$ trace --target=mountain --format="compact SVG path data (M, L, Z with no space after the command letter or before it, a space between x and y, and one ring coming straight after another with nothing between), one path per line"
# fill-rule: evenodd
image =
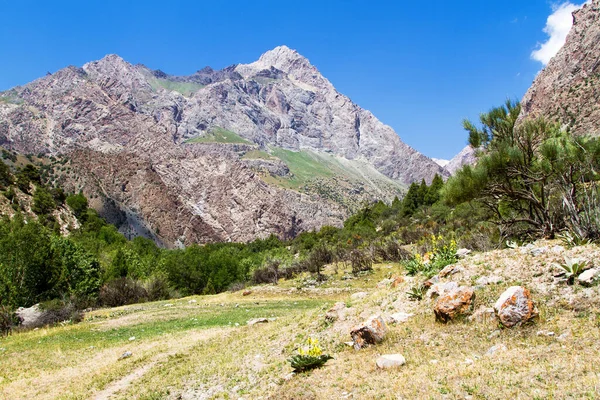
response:
M464 148L447 163L444 167L449 174L452 175L462 167L465 165L471 165L475 164L476 158L475 154L475 150L472 146L468 145Z
M451 161L449 160L433 158L432 159L432 160L442 167L444 167Z
M573 13L573 25L561 50L552 58L548 64L538 75L522 100L523 108L521 118L543 116L556 120L576 134L583 134L600 135L600 0L593 0Z
M423 179L430 181L436 173L447 177L447 172L434 162L402 142L396 133L335 89L305 57L282 45L265 53L254 63L236 65L217 71L207 67L189 76L177 77L139 65L132 65L114 54L86 64L81 68L71 66L0 95L0 145L22 153L51 155L62 158L63 164L54 170L54 179L67 189L84 192L100 212L132 235L143 234L169 246L199 242L246 241L273 233L285 238L326 225L338 225L364 202L379 199L389 200L403 192L406 184Z

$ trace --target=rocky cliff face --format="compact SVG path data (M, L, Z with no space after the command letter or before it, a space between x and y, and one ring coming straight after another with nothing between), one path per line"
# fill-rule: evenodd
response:
M557 54L539 74L522 100L523 109L521 118L543 116L556 120L576 134L582 134L600 135L600 0L593 0L577 11L573 13L574 22L565 44Z
M232 66L220 71L205 68L190 76L176 77L138 65L132 65L113 54L79 68L69 67L24 86L0 94L0 145L22 152L60 155L68 159L69 173L59 172L55 177L74 190L82 189L94 199L101 210L118 209L127 217L126 229L151 236L167 244L220 241L246 241L273 233L285 237L327 224L337 225L362 201L377 198L390 198L401 191L404 184L446 172L431 160L403 143L393 130L338 92L303 56L283 46L267 52L252 64Z

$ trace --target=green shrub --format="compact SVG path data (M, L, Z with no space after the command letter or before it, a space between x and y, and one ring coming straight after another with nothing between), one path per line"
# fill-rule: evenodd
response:
M100 290L99 299L102 305L113 307L137 303L144 302L148 299L148 295L144 287L137 282L129 278L119 278L106 283Z

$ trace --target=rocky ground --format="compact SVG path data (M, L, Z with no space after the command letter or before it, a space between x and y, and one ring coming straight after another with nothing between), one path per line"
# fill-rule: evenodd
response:
M597 263L600 247L591 244L566 249L560 241L541 241L529 245L484 253L470 253L429 280L421 276L407 276L399 264L377 264L373 273L354 278L342 265L330 265L325 272L329 279L320 285L309 275L271 285L252 287L238 292L92 311L81 324L16 333L0 341L1 360L0 393L7 398L17 398L262 399L413 399L598 398L600 382L596 350L600 344L600 307ZM324 352L334 357L323 368L294 375L288 360L310 337L318 339ZM587 269L571 285L556 263L566 263L565 259L583 264ZM411 299L407 293L424 284L429 287L420 300Z

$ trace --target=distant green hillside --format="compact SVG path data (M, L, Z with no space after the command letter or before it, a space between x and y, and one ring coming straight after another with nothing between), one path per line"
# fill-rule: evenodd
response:
M204 85L198 83L190 82L182 82L174 81L162 78L157 78L153 77L148 79L149 82L153 89L156 90L163 88L170 91L174 91L178 92L187 97L190 97L194 93L204 87Z
M244 139L240 136L233 132L219 127L215 127L210 130L206 135L196 137L188 139L183 143L229 143L248 144L252 143Z

